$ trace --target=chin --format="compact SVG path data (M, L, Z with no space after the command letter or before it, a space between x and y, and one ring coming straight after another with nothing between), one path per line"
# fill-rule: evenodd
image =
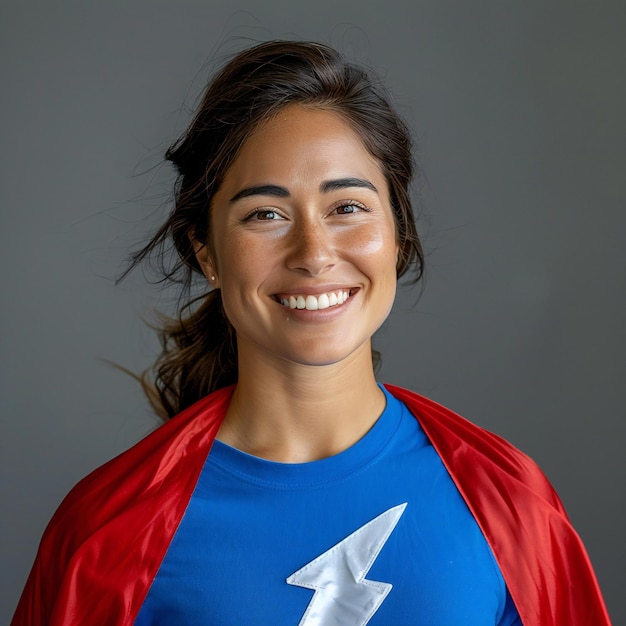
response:
M353 362L361 358L365 358L364 355L371 360L371 343L369 341L352 347L348 346L343 347L336 345L331 346L319 344L305 347L301 345L296 349L287 352L283 357L286 361L305 366L321 367Z

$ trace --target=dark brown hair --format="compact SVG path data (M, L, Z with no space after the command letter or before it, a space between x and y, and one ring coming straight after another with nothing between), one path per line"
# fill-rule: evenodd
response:
M299 104L332 111L342 116L357 132L367 150L379 163L388 183L400 250L397 266L398 278L412 270L414 283L421 279L423 255L414 220L409 189L414 169L410 133L394 109L384 88L370 72L349 62L333 48L317 43L286 41L271 41L256 45L236 55L209 83L192 123L165 155L178 171L174 207L168 218L145 247L133 256L130 270L148 256L157 255L162 279L180 282L188 295L195 276L201 273L189 235L211 247L210 216L212 199L245 141L260 124L289 104ZM148 373L142 379L153 407L164 417L171 417L210 392L237 381L236 334L224 314L219 289L211 290L205 280L204 292L193 299L189 294L176 319L165 319L159 331L163 350L153 367L154 382L150 383ZM167 262L167 245L172 243L177 253L173 261Z

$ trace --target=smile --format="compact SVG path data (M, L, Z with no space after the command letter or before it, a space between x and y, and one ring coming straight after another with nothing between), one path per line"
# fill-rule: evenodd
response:
M342 304L350 297L350 290L340 290L332 292L316 295L298 295L280 296L276 299L285 307L291 309L304 309L312 311L325 309Z

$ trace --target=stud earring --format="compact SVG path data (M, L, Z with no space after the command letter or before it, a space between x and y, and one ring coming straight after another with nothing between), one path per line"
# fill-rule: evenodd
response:
M215 281L215 277L216 279L215 275L211 275L210 279L211 281Z

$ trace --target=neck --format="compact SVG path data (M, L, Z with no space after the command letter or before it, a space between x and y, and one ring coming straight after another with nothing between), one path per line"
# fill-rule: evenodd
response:
M369 343L339 363L322 366L299 365L270 357L249 362L245 359L239 360L239 380L218 437L221 441L250 454L270 460L288 463L307 462L327 457L338 453L352 445L367 433L384 410L385 398L374 377Z

